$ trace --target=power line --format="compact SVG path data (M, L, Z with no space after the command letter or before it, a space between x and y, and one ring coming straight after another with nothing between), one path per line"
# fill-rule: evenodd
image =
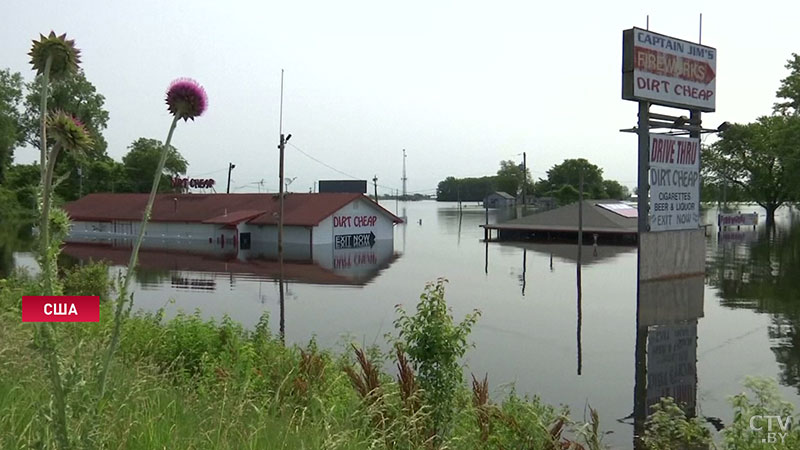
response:
M221 169L213 171L197 174L193 174L194 177L198 177L208 175L215 174L217 173L226 171L228 169Z
M347 173L340 170L312 156L293 144L289 143L288 145L298 151L305 156L314 161L338 173L353 179L358 180L364 179L365 178L360 178Z
M355 180L363 180L367 178L362 177L358 177L340 170L328 164L309 154L301 149L295 145L290 143L291 144L286 144L295 149L305 156L314 161L340 174ZM397 189L396 187L379 184L376 185L384 189L393 190Z
M331 165L324 162L291 143L285 144L293 148L308 158L342 175L355 180L365 180L366 178L362 177L358 177L338 169ZM433 187L433 188L413 190L414 191L408 191L407 194L413 194L417 193L421 194L429 192L433 192L437 191L438 187ZM381 184L377 184L378 187L393 192L400 189L394 186L389 186Z

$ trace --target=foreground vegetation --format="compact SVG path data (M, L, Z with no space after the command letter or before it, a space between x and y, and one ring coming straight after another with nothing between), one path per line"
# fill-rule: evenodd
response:
M63 373L70 448L146 449L349 448L410 449L422 448L605 449L599 415L592 409L588 423L572 422L567 411L544 404L537 398L506 394L495 402L490 398L487 378L473 378L471 390L461 377L460 359L468 345L468 334L478 315L470 315L460 323L454 322L444 301L444 283L440 281L427 286L413 315L399 309L392 355L356 348L336 353L318 348L314 340L303 346L288 346L270 332L267 316L250 332L229 319L205 321L196 314L181 314L166 321L162 312L133 314L125 321L118 353L110 369L109 386L101 405L94 404L94 383L113 328L111 302L103 301L100 323L59 323L57 339L63 351L59 362ZM39 280L17 274L0 282L0 449L59 449L54 431L54 405L34 324L20 323L21 295L40 292ZM686 418L679 407L667 399L649 420L641 448L658 449L707 448L714 439L720 449L799 448L800 430L792 429L782 445L763 444L761 435L750 430L749 421L753 415L792 415L792 407L779 399L774 383L752 380L746 385L756 394L751 398L742 394L731 399L737 420L715 437L703 420ZM62 272L66 294L100 292L107 299L109 282L106 266L93 264ZM395 363L395 376L382 370L388 357Z
M396 338L393 357L397 365L397 377L381 371L386 355L360 349L339 354L319 349L313 340L304 346L285 346L279 337L270 333L266 317L250 332L228 319L217 322L201 320L196 314L183 314L166 321L161 313L135 314L125 321L118 356L112 364L109 387L101 405L93 404L93 385L103 352L112 333L111 307L104 302L99 323L59 324L58 342L65 351L60 362L64 375L70 444L75 448L233 448L485 448L600 448L598 426L570 423L565 412L541 403L538 399L508 394L500 404L490 402L487 379L475 380L471 391L461 378L462 369L458 362L467 347L467 335L476 315L454 324L443 301L444 285L441 281L427 287L415 315L400 312L396 326L404 333ZM39 292L38 281L21 275L0 282L0 449L54 448L53 405L33 324L20 323L21 295ZM102 288L100 266L94 264L65 273L65 291Z
M250 332L227 318L219 322L202 320L197 313L165 320L163 312L130 314L134 303L128 289L155 196L164 180L166 163L176 155L170 143L178 121L198 118L208 105L204 89L195 80L179 79L171 83L165 98L172 120L166 141L137 140L141 155L129 159L139 177L152 172L153 180L125 277L109 281L108 267L98 264L59 270L57 259L70 219L56 206L62 198L57 190L73 173L65 159L87 157L103 165L105 146L92 122L72 111L52 110L59 97L49 98L62 83L81 78L79 52L72 41L52 33L34 42L29 57L39 77L29 89L26 133L12 122L21 96L20 77L0 72L0 88L10 79L12 89L0 89L0 97L13 106L0 108L4 134L0 134L0 169L10 164L13 148L23 136L40 149L40 164L21 168L26 176L0 170L0 181L32 179L25 189L0 187L5 210L36 204L38 213L5 214L2 219L35 219L38 223L37 255L41 276L34 278L19 272L0 280L0 449L140 448L366 448L411 449L422 448L603 449L599 415L591 407L589 423L570 422L568 412L510 392L495 402L490 401L488 378L472 378L471 390L464 381L461 361L469 345L468 336L479 315L478 311L455 323L444 299L444 279L427 285L413 314L398 308L391 355L355 347L339 354L319 349L313 340L304 346L285 346L282 337L271 334L267 316ZM735 422L724 431L719 442L727 448L757 448L777 442L784 448L797 448L799 431L791 431L766 445L752 428L752 416L774 414L785 419L792 409L777 398L773 384L752 384L756 401L742 395L734 398ZM20 321L22 295L100 295L102 320L98 323L25 324ZM700 420L686 418L678 406L666 400L649 420L640 445L654 449L709 447L713 435ZM520 167L508 162L506 181L513 182ZM394 376L381 369L391 360L395 365Z

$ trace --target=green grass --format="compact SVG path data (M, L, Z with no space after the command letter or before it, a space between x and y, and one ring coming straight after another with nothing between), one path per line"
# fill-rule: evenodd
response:
M103 303L100 323L57 324L62 377L67 391L67 419L72 448L135 449L351 449L374 448L408 449L433 447L430 405L411 406L394 377L381 372L375 381L381 388L368 398L358 393L345 369L359 370L350 351L337 353L318 349L313 341L304 346L284 346L278 337L270 334L266 317L250 332L229 319L205 321L196 314L183 314L166 321L160 313L135 314L125 322L118 352L111 368L109 385L102 403L96 403L96 382L102 354L111 335L111 306ZM43 357L35 338L35 325L20 322L20 297L25 293L36 293L37 281L19 277L0 281L0 449L54 449L51 394ZM488 418L493 432L482 436L478 410L466 385L461 385L452 401L457 407L451 431L435 440L442 448L479 448L490 441L506 448L546 448L560 439L552 437L548 428L563 414L533 399L510 397L504 405L482 405L496 410ZM385 362L376 359L374 367L383 367Z
M498 402L491 402L486 380L474 380L472 388L459 382L446 403L453 406L447 428L437 428L436 407L421 387L414 358L398 370L404 377L403 382L379 369L388 361L376 351L357 352L358 359L349 348L338 353L319 349L313 340L304 346L286 346L270 332L266 316L251 332L226 317L220 321L202 320L198 314L180 314L166 321L161 313L139 313L125 320L119 350L111 366L109 382L102 401L97 402L97 383L103 354L112 335L111 304L101 304L101 323L59 324L55 327L59 350L60 371L66 391L67 419L71 449L416 449L421 448L472 449L480 448L600 450L603 433L594 409L589 423L571 423L567 412L542 403L538 398L506 394ZM21 296L38 292L38 282L21 274L0 282L0 449L55 449L52 392L33 324L21 324ZM800 427L794 427L784 445L766 445L748 427L752 415L793 415L792 407L779 398L775 382L752 380L745 383L754 395L739 394L731 399L736 421L716 436L702 420L689 419L670 402L650 418L645 443L650 449L707 448L711 441L726 449L796 448L800 443ZM70 274L80 281L85 274ZM425 355L433 362L437 355Z

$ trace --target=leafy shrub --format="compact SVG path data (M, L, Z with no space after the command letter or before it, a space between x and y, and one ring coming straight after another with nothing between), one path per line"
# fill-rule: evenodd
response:
M446 280L440 278L436 282L427 284L417 305L416 314L411 317L399 304L397 308L398 317L393 324L399 332L396 342L408 355L417 373L417 378L423 393L423 401L431 409L432 427L434 434L440 437L446 433L452 419L457 391L463 387L463 376L460 360L464 355L468 347L467 338L480 313L476 311L466 316L461 323L456 324L445 301L444 294Z
M63 290L65 295L70 295L99 296L101 302L107 301L110 297L110 281L108 265L102 262L98 262L90 261L88 265L77 265L64 271L63 282Z
M647 449L652 450L695 449L708 448L711 441L710 431L706 428L701 420L697 418L687 418L683 410L676 404L672 398L662 398L659 404L653 406L655 412L647 419L645 435L643 441Z
M730 401L734 409L734 420L732 424L724 429L723 434L726 448L741 450L750 449L793 449L800 448L800 429L796 426L800 417L793 415L793 405L781 399L776 380L750 377L745 380L744 385L752 394L752 399L745 392L731 397ZM783 439L779 438L773 443L765 443L766 433L769 431L763 421L754 420L754 425L764 429L756 430L751 429L751 419L756 416L778 416L784 419L791 417L792 428ZM782 432L774 420L772 432Z

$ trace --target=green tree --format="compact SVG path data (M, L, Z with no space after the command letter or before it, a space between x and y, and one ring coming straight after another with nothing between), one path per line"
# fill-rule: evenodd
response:
M25 210L32 212L36 210L37 206L36 192L39 184L40 169L38 164L17 164L13 165L8 169L6 178L7 182L6 184L15 194L19 205Z
M756 202L766 210L766 223L773 226L775 211L787 201L796 198L797 188L796 175L800 165L800 149L797 144L800 140L800 116L784 116L776 115L760 117L756 122L748 124L736 124L721 134L721 139L709 147L704 156L704 162L717 180L738 185L748 198Z
M497 172L496 181L496 190L505 192L515 197L521 191L523 182L527 177L527 185L532 187L532 182L529 171L524 175L522 165L510 160L504 160L500 162L500 168Z
M564 205L576 202L579 200L580 194L579 190L574 187L570 185L563 185L557 190L551 193L554 198L555 198L559 205ZM586 196L586 193L583 194Z
M88 81L82 69L76 73L51 82L50 96L48 100L48 110L53 111L61 110L71 114L80 120L84 125L95 144L87 153L88 157L94 156L105 155L107 144L101 132L106 129L109 116L108 111L104 109L105 97L97 91L94 85ZM41 76L36 79L27 85L28 94L25 100L25 111L23 121L27 142L38 149L40 131L39 116L41 84Z
M61 110L74 116L83 123L94 143L92 147L82 153L60 152L57 162L54 179L58 182L55 192L58 197L64 200L73 200L79 196L81 182L80 173L85 174L85 167L95 160L110 160L106 153L107 143L102 134L107 125L110 113L104 108L105 98L86 77L82 69L73 74L68 74L62 78L50 81L50 95L48 99L48 111ZM22 121L27 143L38 149L40 145L40 106L42 77L38 76L35 80L27 84L28 94L25 99L25 110ZM92 192L84 189L83 193Z
M437 188L437 201L481 201L490 193L496 190L496 177L490 176L475 178L463 178L459 179L451 176L440 182Z
M7 69L0 70L0 185L4 184L7 169L12 164L15 147L21 143L23 138L20 109L22 100L23 84L21 74L11 72Z
M630 191L627 187L622 185L618 182L614 180L603 180L602 184L603 186L606 198L616 199L621 200L627 199L630 195Z
M774 112L785 115L796 115L800 114L800 55L793 53L791 58L787 61L786 68L790 70L790 74L781 81L781 85L776 93L777 97L786 101L774 103Z
M157 168L163 143L159 140L144 138L139 138L128 147L129 151L123 158L124 181L118 190L122 192L149 192L153 183L152 178ZM171 147L167 158L159 187L159 192L168 192L173 190L170 180L171 177L185 174L188 164L175 147Z
M567 159L560 164L553 166L547 173L547 188L552 193L560 190L563 186L568 185L574 188L575 192L579 190L581 171L583 174L584 188L584 192L588 193L590 197L597 199L607 198L603 183L602 169L583 158L578 159Z

